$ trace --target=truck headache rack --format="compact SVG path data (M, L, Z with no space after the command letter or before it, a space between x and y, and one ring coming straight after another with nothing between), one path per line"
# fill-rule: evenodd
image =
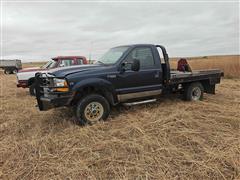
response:
M160 48L162 52L165 63L163 65L162 63L163 75L163 79L165 84L168 84L170 79L170 69L169 58L166 50L164 46L160 45L156 45L155 44L156 48Z

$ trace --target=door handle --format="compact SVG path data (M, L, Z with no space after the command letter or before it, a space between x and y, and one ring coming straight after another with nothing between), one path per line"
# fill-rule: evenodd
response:
M109 79L113 79L117 77L117 75L115 74L111 74L107 75L108 80Z
M155 78L159 78L159 71L157 71L154 76Z

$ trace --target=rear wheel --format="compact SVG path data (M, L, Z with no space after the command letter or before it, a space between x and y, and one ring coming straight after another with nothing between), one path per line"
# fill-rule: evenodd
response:
M204 89L201 83L197 82L198 83L193 83L186 87L184 92L184 96L185 100L190 101L195 101L202 100L203 98Z
M17 69L15 69L11 72L14 74L16 74L18 72Z
M78 120L81 125L92 124L93 124L101 120L105 120L109 116L110 110L110 106L108 102L103 96L96 94L90 94L81 99L78 104L76 108L76 115Z

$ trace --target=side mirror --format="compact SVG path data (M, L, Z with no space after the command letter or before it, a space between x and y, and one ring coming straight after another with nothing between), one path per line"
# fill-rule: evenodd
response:
M140 61L138 59L134 59L131 66L131 70L134 71L139 71L140 67Z
M126 68L126 63L124 62L121 64L120 71L121 74L125 72L126 71L125 66Z

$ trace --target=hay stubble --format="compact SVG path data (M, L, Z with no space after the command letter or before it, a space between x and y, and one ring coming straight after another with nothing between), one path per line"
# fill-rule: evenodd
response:
M109 121L98 123L92 126L81 127L74 124L74 118L72 112L64 108L41 112L35 107L35 99L29 96L27 91L23 89L16 89L16 78L12 75L7 76L0 74L3 85L0 100L0 178L5 179L62 179L66 178L75 179L85 178L94 179L122 179L126 178L155 179L235 179L239 179L240 155L239 139L240 109L240 79L224 79L221 85L218 85L216 95L205 95L204 101L198 102L185 102L175 96L162 98L156 103L138 106L127 109L122 107L114 108Z

